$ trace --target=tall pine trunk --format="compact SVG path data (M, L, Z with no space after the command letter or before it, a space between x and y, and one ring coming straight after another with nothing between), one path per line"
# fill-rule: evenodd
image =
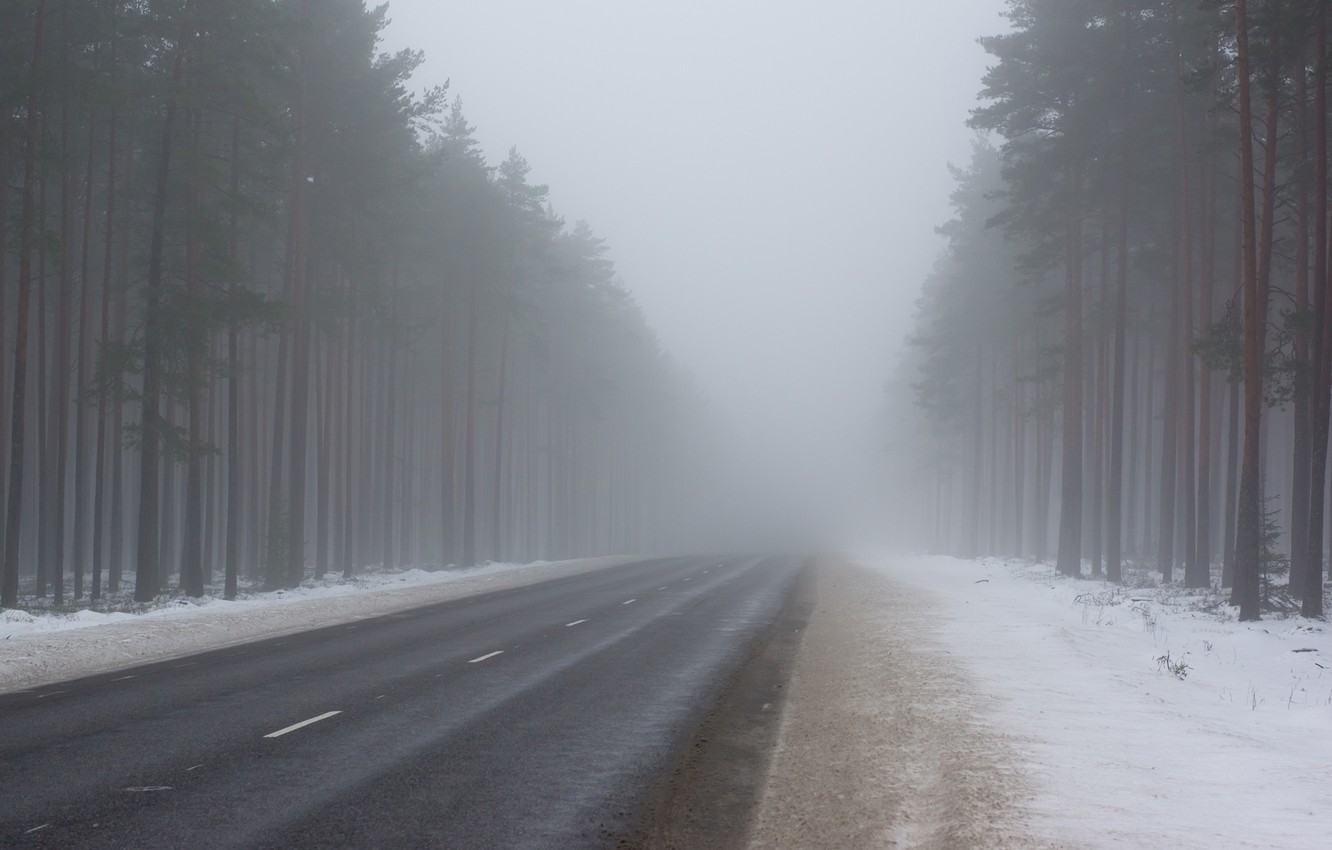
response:
M1196 567L1191 573L1186 569L1185 583L1191 587L1205 587L1211 584L1212 539L1212 454L1214 409L1213 396L1215 380L1211 369L1203 365L1199 372L1200 388L1199 419L1197 435L1198 446L1196 536L1195 553ZM1201 251L1199 321L1202 328L1209 328L1213 321L1213 296L1215 288L1215 247L1217 183L1216 157L1209 152L1205 158L1203 185L1203 225Z
M155 180L148 273L145 292L143 347L143 377L140 430L140 492L137 537L137 561L135 599L141 602L151 601L158 593L161 581L159 558L160 532L159 526L161 350L162 320L160 303L163 277L164 230L169 191L170 165L177 112L177 90L183 77L186 43L189 33L189 0L182 9L173 66L171 91L167 99Z
M196 326L189 336L187 358L187 384L188 450L185 501L185 530L181 564L181 584L186 595L198 598L204 593L203 541L202 398L203 366L202 361L207 342L203 329ZM198 188L193 165L187 175L185 223L186 229L185 273L187 293L192 300L200 298L199 261L200 252ZM189 127L190 160L197 161L199 155L200 118L197 110L189 110Z
M61 93L66 100L61 109L60 188L60 204L59 227L61 241L58 270L58 296L55 365L51 394L51 415L54 420L55 437L54 450L56 465L52 523L53 555L49 567L54 601L57 606L64 602L65 586L66 520L69 452L71 391L71 340L73 316L73 247L75 243L73 230L74 180L70 149L71 123L68 103L69 91ZM64 8L64 29L68 33L68 3ZM66 62L70 46L65 43Z
M23 501L23 469L25 458L26 387L30 301L32 278L32 253L37 242L35 193L39 119L37 106L46 15L46 0L37 0L33 48L29 77L31 84L25 109L25 144L19 252L19 262L14 367L15 373L12 388L10 447L3 576L0 580L0 606L11 608L17 606L20 538Z
M1126 374L1126 343L1129 223L1129 181L1127 171L1121 177L1117 229L1115 302L1114 306L1113 379L1111 409L1109 475L1107 490L1106 539L1107 546L1106 577L1111 582L1122 582L1122 548L1124 537L1122 526L1124 463L1124 433ZM1127 168L1128 158L1126 150L1122 160Z
M506 386L508 367L510 322L506 319L503 326L497 389L497 410L491 517L492 531L491 558L498 561L504 559L504 526L502 521L503 461L505 438Z
M396 414L397 401L396 392L399 349L396 328L391 328L387 342L388 352L387 364L385 414L385 434L383 456L384 484L383 491L384 509L381 546L383 554L382 561L384 569L390 570L395 567L394 549L395 543L394 529L395 525L394 503L395 499L396 432L398 426ZM397 287L395 267L394 292ZM397 321L395 316L391 321Z
M464 417L465 436L464 441L463 543L462 550L463 565L473 565L477 562L476 551L476 523L477 519L475 458L476 404L475 392L476 372L476 358L478 327L476 281L472 281L472 289L469 299L466 370L466 391Z
M106 385L109 375L102 375L97 388L96 434L94 456L92 574L92 598L99 599L102 591L102 560L104 553L106 478L109 471L107 461L108 394ZM104 237L99 332L99 346L105 349L109 341L111 293L113 273L113 252L116 217L118 112L113 110L109 119L108 136L107 194ZM111 72L113 80L116 73L116 42L113 34L111 50Z
M1315 90L1315 176L1314 311L1314 384L1312 416L1306 559L1301 613L1308 617L1321 617L1323 613L1323 539L1329 429L1329 404L1332 400L1332 299L1329 295L1328 204L1327 75L1328 48L1326 23L1327 5L1319 4L1316 33L1317 55Z
M1310 471L1311 385L1309 339L1302 326L1293 335L1294 379L1292 389L1292 461L1290 485L1290 540L1289 585L1291 592L1298 596L1303 586L1303 575L1307 562ZM1310 201L1307 182L1302 178L1294 181L1295 206L1294 275L1293 309L1297 316L1309 315ZM1294 103L1298 167L1303 172L1309 164L1309 109L1306 64L1302 47L1295 63L1300 68L1295 80L1296 87Z
M1247 0L1236 0L1238 86L1240 109L1240 180L1242 196L1244 271L1244 437L1236 535L1236 569L1231 601L1240 607L1240 620L1256 620L1260 615L1259 577L1263 515L1260 460L1263 395L1263 367L1268 299L1267 281L1261 273L1260 254L1266 254L1274 207L1276 138L1275 128L1278 105L1274 92L1269 92L1265 166L1264 197L1263 246L1259 247L1256 217L1250 53ZM1278 86L1274 75L1270 83L1273 90Z
M72 533L72 561L75 599L80 599L84 596L88 537L87 520L90 466L88 431L90 410L86 400L90 376L89 351L92 288L89 267L92 236L94 170L96 147L96 111L89 115L82 240L81 246L80 301L76 349L75 416L74 514Z
M1083 385L1082 378L1082 271L1083 239L1080 205L1078 200L1080 177L1077 168L1069 167L1067 171L1068 189L1072 198L1067 227L1066 262L1064 296L1063 374L1062 461L1059 543L1057 565L1059 572L1075 576L1081 574L1082 543L1082 442Z
M298 586L304 575L305 558L304 553L307 479L310 333L309 303L307 196L307 85L304 53L298 49L297 72L298 76L296 108L293 116L296 129L296 141L293 168L291 260L291 286L296 314L293 337L290 475L290 506L287 519L287 556L285 584L290 587ZM308 20L307 0L301 0L300 13L303 21Z
M353 427L356 399L354 383L355 379L355 334L357 305L355 284L349 280L349 313L347 321L345 375L344 415L343 490L342 520L343 524L342 569L344 578L349 578L354 574L355 564L354 546L355 542L354 534L356 494L354 471L355 444Z
M236 599L238 588L241 510L240 374L239 331L236 321L230 321L227 328L227 433L224 574L224 597L229 600ZM233 202L229 225L230 238L229 251L233 275L228 292L234 301L238 293L239 222L237 209L240 193L240 117L235 115L232 121L230 193Z

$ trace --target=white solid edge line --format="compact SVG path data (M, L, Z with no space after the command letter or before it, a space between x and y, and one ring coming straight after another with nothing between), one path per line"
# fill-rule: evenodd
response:
M566 628L571 627L587 622L587 619L581 619L576 621L572 622L566 624Z
M334 710L305 720L265 735L264 738L276 738L310 725L343 713L339 710Z
M482 662L499 655L505 651L500 650L479 657L471 660L467 663L472 664Z

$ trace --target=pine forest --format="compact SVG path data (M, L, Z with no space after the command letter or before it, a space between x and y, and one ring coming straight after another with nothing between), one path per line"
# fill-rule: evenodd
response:
M1329 391L1332 387L1332 302L1329 298L1328 3L1316 0L1009 0L1009 32L981 40L992 61L970 123L978 132L972 163L955 171L954 218L941 228L948 242L919 303L912 354L892 384L914 394L926 416L906 443L915 449L916 519L937 549L967 556L990 554L1056 559L1060 571L1121 581L1130 565L1187 587L1224 586L1245 620L1271 610L1322 616L1328 539Z
M53 605L131 591L140 602L165 592L237 594L237 587L282 588L334 571L350 576L367 565L458 564L648 550L671 531L684 453L696 438L696 389L663 354L590 226L562 221L516 148L498 166L485 161L459 99L444 88L413 92L408 80L423 54L380 51L387 10L350 0L11 0L0 5L0 435L3 452L3 607L45 598Z

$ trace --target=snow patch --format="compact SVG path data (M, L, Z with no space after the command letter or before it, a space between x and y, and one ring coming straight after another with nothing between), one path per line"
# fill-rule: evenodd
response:
M1332 754L1332 636L1325 623L1293 617L1240 624L1219 594L1174 588L1126 588L1060 576L1050 566L1019 561L879 556L863 560L893 578L930 593L939 602L940 634L947 648L983 689L996 697L992 717L1005 731L1014 735L1037 797L1029 805L1044 836L1065 847L1306 848L1332 846L1332 784L1328 780Z

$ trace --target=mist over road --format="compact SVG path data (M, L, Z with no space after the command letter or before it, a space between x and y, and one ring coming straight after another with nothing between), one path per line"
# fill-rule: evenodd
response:
M554 847L614 846L637 828L710 708L785 609L798 583L800 561L780 558L674 558L646 561L66 683L0 696L0 846L49 848Z

